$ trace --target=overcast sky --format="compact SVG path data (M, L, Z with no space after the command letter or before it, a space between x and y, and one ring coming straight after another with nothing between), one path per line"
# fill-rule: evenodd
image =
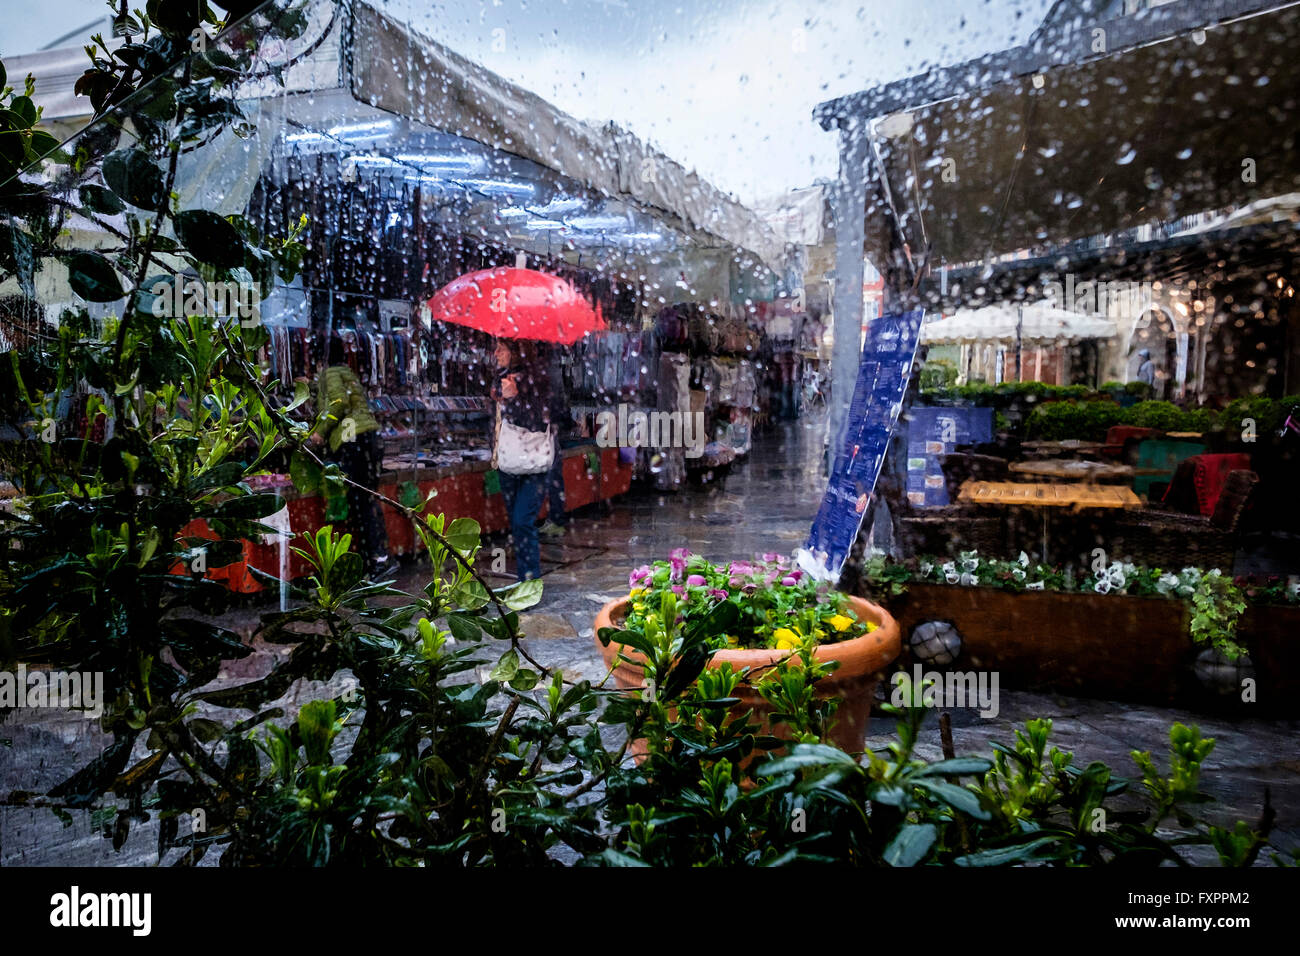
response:
M1051 0L592 0L374 0L401 20L585 120L617 121L746 203L836 174L835 138L812 122L811 109L823 100L1023 42L1041 20ZM0 0L5 26L0 55L38 49L107 11L102 0Z

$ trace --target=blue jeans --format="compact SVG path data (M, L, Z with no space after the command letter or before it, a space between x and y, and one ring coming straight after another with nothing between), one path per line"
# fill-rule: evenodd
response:
M558 436L554 440L554 461L551 469L547 476L546 496L548 501L548 520L558 525L563 525L567 522L565 496L565 488L563 472L563 461Z
M540 553L536 521L545 489L547 474L514 475L499 471L500 486L504 498L510 526L511 537L516 557L517 575L520 581L541 576Z

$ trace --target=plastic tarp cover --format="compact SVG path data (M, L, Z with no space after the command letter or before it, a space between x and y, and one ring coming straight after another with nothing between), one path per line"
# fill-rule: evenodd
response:
M368 4L356 3L352 28L350 82L353 95L362 103L403 115L429 126L538 162L609 196L625 196L673 216L690 229L704 232L758 255L768 266L779 267L785 245L754 213L670 159L644 145L637 137L611 123L597 128L561 112L539 96L510 83L489 70L418 34Z

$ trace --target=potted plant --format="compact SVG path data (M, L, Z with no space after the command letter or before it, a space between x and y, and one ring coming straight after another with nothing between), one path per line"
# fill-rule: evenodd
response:
M697 675L707 667L744 674L729 691L733 712L752 711L764 733L790 740L792 734L780 678L793 665L826 670L814 683L817 699L838 698L829 737L850 753L862 749L876 687L883 669L900 654L900 631L894 618L880 606L819 584L778 554L764 554L760 560L717 564L679 548L669 558L631 571L629 596L606 604L596 616L595 634L603 656L620 689L647 690L647 673L654 674L655 657L668 634L680 633L675 651L692 650L699 664Z

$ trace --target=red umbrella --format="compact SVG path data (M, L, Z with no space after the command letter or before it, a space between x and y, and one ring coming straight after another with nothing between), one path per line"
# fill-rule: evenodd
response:
M428 303L433 319L467 326L497 337L549 342L570 345L580 340L589 332L607 328L598 305L595 309L566 279L529 269L497 267L460 276L434 294Z

